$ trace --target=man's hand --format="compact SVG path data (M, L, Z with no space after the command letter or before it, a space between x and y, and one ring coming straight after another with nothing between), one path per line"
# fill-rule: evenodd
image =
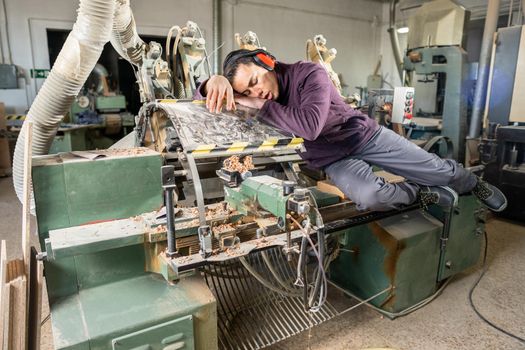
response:
M235 94L235 102L239 103L239 104L250 108L261 109L266 101L268 101L269 100L254 97L250 97L243 95L239 94Z
M206 93L206 106L210 112L215 113L220 113L224 104L224 100L226 97L226 104L225 106L227 110L236 110L233 92L233 88L229 82L224 76L218 75L213 75L207 82L205 87Z

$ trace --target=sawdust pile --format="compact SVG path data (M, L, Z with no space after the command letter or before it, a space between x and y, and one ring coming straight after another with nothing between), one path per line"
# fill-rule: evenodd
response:
M242 163L239 156L235 155L234 155L224 160L223 165L225 169L231 172L237 171L242 174L246 172L255 168L253 164L252 156L246 156L242 159Z
M234 224L230 223L225 223L227 224L221 224L213 227L212 230L214 234L218 234L231 231L235 229L235 228Z

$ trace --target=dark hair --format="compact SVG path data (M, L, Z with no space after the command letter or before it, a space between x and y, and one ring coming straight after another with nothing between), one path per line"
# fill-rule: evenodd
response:
M246 54L250 53L250 50L241 49L230 52L225 59L223 66L223 74L227 79L231 83L233 83L233 79L237 72L239 65L243 64L247 65L254 62L253 56L246 56Z

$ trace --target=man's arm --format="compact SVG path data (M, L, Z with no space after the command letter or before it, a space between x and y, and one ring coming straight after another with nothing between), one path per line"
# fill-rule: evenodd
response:
M213 113L220 113L224 104L227 110L236 110L232 86L231 85L226 78L220 75L215 75L202 82L194 94L193 99L197 100L202 99L206 99L206 105L209 111Z
M301 103L300 107L285 106L271 100L265 102L260 111L259 118L266 123L310 141L315 140L321 132L327 120L331 99L331 82L328 77L326 71L321 67L313 71L306 77L301 95Z
M208 78L199 85L195 92L193 96L193 100L202 100L206 99L206 87L207 83L209 80L209 78Z

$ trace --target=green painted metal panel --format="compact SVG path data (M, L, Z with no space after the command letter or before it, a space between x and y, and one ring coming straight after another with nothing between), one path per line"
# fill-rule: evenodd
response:
M79 151L86 150L86 127L80 128L73 128L70 130L63 128L60 129L55 137L51 146L48 153L50 154L54 154L62 152Z
M354 228L348 230L341 242L344 244L339 256L330 266L330 278L336 283L362 298L367 298L391 286L396 287L389 293L374 299L371 303L389 312L398 312L422 300L433 293L436 289L436 276L439 263L439 238L443 225L427 213L419 210L415 210Z
M54 344L55 349L82 350L90 350L89 340L87 330L84 326L84 315L81 306L79 295L72 295L74 296L63 298L59 298L53 301L50 305L52 312L51 318Z
M102 112L109 111L115 111L124 110L126 107L126 100L124 95L117 95L115 96L98 96L96 99L96 108Z
M51 303L59 298L68 296L78 291L77 284L77 275L74 257L70 257L57 261L44 261L45 268L45 272L48 295L50 302Z
M317 187L309 187L308 189L312 194L313 195L318 206L318 207L322 207L331 205L336 204L340 202L340 197L337 195L319 190Z
M438 280L441 281L462 271L474 265L478 262L482 246L485 214L485 210L473 195L459 196L459 204L457 209L452 214L450 233L447 241L445 250L442 254L440 261ZM436 207L432 207L431 212L442 221L445 214Z
M142 245L137 245L91 254L74 256L77 273L77 282L79 289L91 288L108 283L114 283L118 281L127 279L144 274L144 249Z
M143 339L154 339L160 334L156 331L172 321L191 316L193 327L190 333L186 323L174 333L175 327L162 335L157 341L166 343L176 335L183 331L187 347L182 349L217 349L217 319L215 298L201 278L184 278L176 284L169 284L159 275L145 273L136 277L88 288L82 288L79 293L57 300L51 304L52 318L56 349L81 349L80 345L90 342L86 349L112 349L114 340L142 332ZM189 340L193 337L194 344ZM57 346L56 338L60 340Z
M184 317L132 333L112 340L113 350L136 349L161 350L168 348L186 350L194 350L193 331L193 319L192 314Z
M160 169L162 162L160 154L143 148L141 152L131 151L129 156L123 156L123 151L108 152L100 151L93 151L88 153L100 152L106 156L92 160L79 158L69 154L63 154L54 156L36 157L32 171L38 226L41 245L48 236L48 231L54 229L75 226L94 221L125 218L159 209L163 205L162 192L160 180Z
M261 176L250 177L243 181L240 187L236 188L225 188L226 194L226 199L230 205L244 214L247 214L247 209L251 208L255 205L269 212L278 217L282 217L286 221L286 207L289 196L283 196L282 181L272 177L263 175Z

